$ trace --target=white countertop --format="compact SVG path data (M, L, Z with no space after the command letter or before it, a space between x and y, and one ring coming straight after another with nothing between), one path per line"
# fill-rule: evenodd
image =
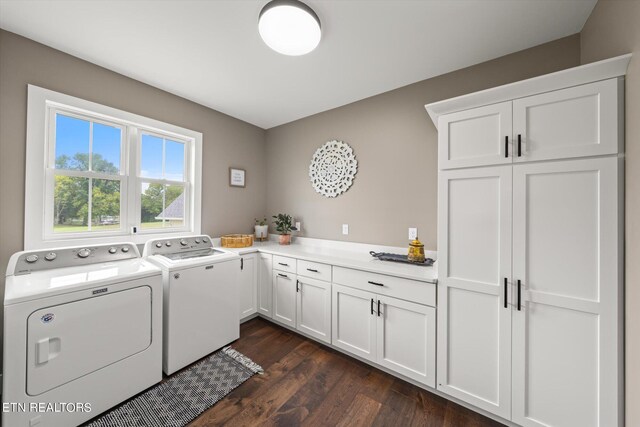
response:
M437 269L433 267L416 266L405 264L378 260L372 257L364 247L360 250L348 250L294 243L285 246L273 241L255 242L253 246L244 248L223 248L241 255L260 252L329 264L336 266L383 274L432 283L437 283ZM372 247L371 251L377 249Z

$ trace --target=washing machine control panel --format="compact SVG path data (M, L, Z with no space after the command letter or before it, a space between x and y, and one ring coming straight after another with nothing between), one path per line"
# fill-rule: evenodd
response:
M174 238L156 239L146 243L143 256L158 255L163 255L176 253L186 251L199 250L213 248L213 244L210 237L206 235L200 235L196 236L186 236Z
M136 246L132 243L121 243L117 244L99 245L83 247L72 247L53 249L26 251L19 254L14 271L15 275L26 274L36 271L74 266L94 264L127 259L137 258L140 256Z

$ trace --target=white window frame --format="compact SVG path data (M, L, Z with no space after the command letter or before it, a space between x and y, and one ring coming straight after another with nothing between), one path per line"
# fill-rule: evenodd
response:
M27 137L25 187L25 222L24 245L25 250L53 247L87 245L127 241L142 244L153 238L201 234L202 133L198 132L32 85L28 85ZM53 233L53 183L56 172L53 168L56 147L50 142L55 136L55 113L59 113L122 128L120 175L103 174L105 178L121 180L120 229L111 231L94 231L78 233ZM178 182L173 180L144 178L140 176L141 136L142 132L185 143L185 155L184 182L179 183L185 187L185 218L189 223L182 227L149 229L141 230L141 186L143 181L171 184ZM63 171L61 175L100 178L101 173L81 171Z

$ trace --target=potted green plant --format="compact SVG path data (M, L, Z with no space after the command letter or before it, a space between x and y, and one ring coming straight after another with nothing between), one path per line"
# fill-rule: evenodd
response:
M255 232L255 236L256 240L262 241L268 239L268 221L266 217L262 219L255 219L255 224L254 228Z
M297 229L293 224L293 220L291 216L287 214L279 214L273 216L276 229L276 231L280 234L279 239L279 243L282 245L286 245L290 244L291 240L291 231L296 231Z

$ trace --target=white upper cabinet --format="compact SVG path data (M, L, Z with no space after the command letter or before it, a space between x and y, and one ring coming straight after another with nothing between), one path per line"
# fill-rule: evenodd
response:
M615 154L622 151L622 126L619 120L623 106L623 79L614 78L490 105L442 115L438 119L439 134L438 138L439 166L440 170L471 167Z
M616 190L620 169L617 157L519 165L514 167L513 262L513 277L515 284L513 327L513 421L524 426L618 426L617 392L620 367L621 341L618 331L618 315L621 311L618 261L622 255L619 248L620 220L619 196Z
M520 162L614 154L622 150L618 145L621 140L618 134L620 130L618 118L622 99L622 80L616 79L601 81L514 100L513 107L514 162Z
M511 163L512 102L510 101L440 116L438 143L439 169L445 169Z

